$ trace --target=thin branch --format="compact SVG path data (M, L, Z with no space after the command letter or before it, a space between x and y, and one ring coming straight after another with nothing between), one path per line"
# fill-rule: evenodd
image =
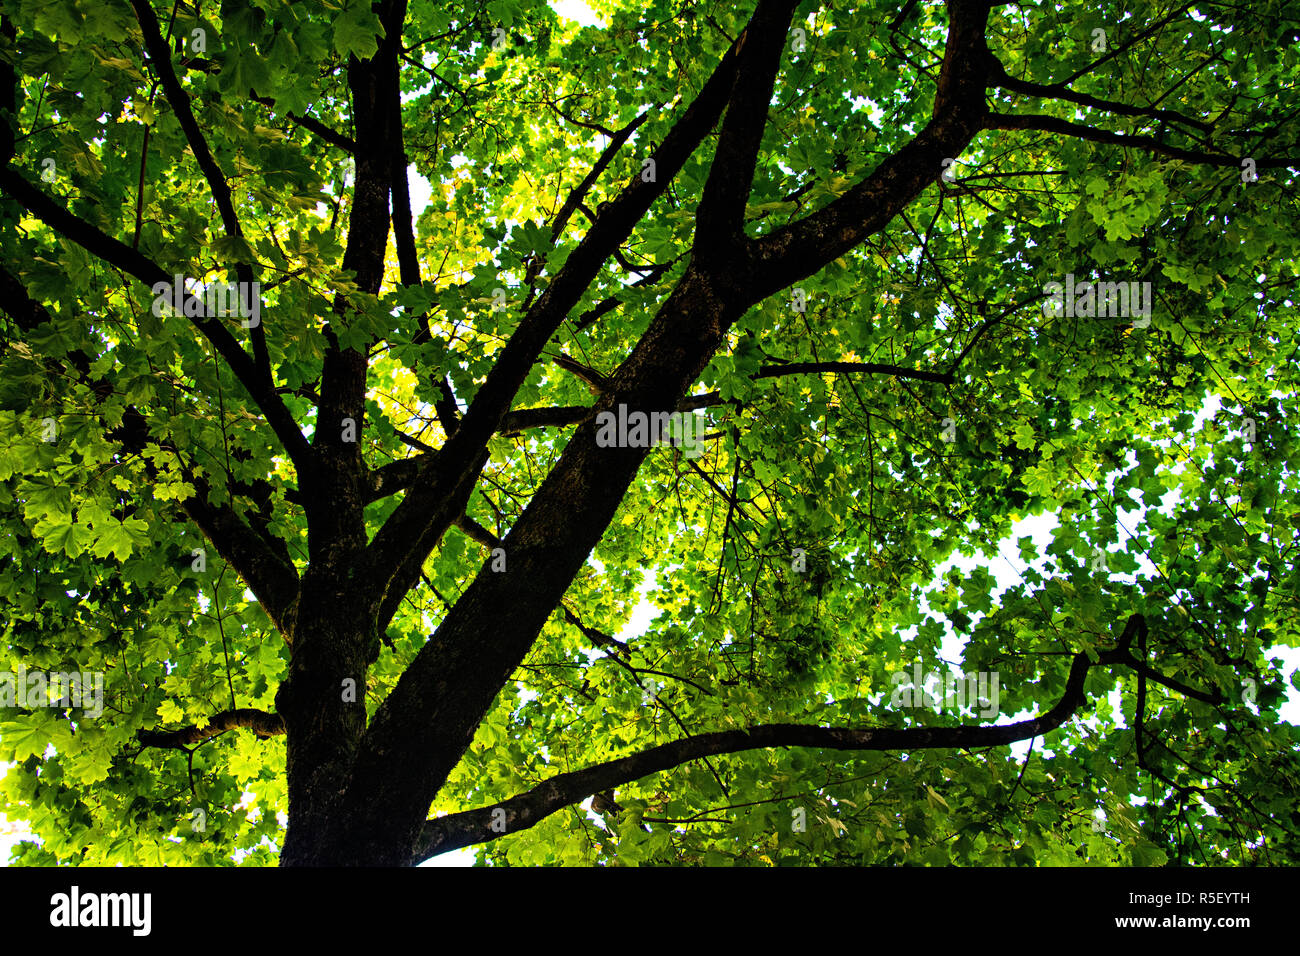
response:
M285 734L285 726L278 715L255 709L234 709L214 714L204 725L192 725L175 731L137 730L137 737L142 746L165 749L183 749L198 744L222 733L239 728L252 729L260 737L270 737Z
M1124 116L1143 117L1166 123L1179 123L1193 127L1205 133L1210 133L1214 130L1211 124L1172 110L1137 106L1099 98L1072 90L1061 84L1047 85L1014 78L1005 70L999 60L996 68L1002 71L991 79L995 85L1004 89L1034 97L1056 99Z
M986 129L1033 130L1060 134L1103 144L1142 149L1194 164L1227 167L1241 167L1242 157L1187 149L1163 143L1153 137L1133 134L1119 134L1041 114L1013 114L989 113L986 119ZM1257 168L1280 168L1300 166L1300 158L1253 158Z
M647 110L636 117L631 123L614 133L611 140L586 176L573 190L556 216L552 226L552 241L557 240L562 233L568 221L581 204L587 193L633 132L643 124L651 112Z

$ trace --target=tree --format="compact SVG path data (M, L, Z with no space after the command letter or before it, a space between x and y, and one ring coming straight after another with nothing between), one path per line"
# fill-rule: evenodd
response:
M59 695L5 711L5 810L42 838L15 851L19 863L410 864L459 846L498 862L1295 862L1298 733L1278 715L1286 677L1270 648L1297 645L1296 310L1297 20L1279 4L1014 4L592 2L606 25L578 27L538 0L475 2L0 2L3 561L8 668L104 674L103 714ZM1017 518L1055 517L1046 550L1021 535L1015 582L997 593L990 567ZM964 698L913 685L955 647L972 678ZM617 638L642 599L657 613L640 636ZM413 204L408 166L432 186L427 204Z

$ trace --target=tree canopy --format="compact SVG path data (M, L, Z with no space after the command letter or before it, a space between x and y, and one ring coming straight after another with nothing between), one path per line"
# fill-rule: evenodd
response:
M1286 2L1002 3L589 0L598 23L581 26L540 1L6 0L0 3L0 652L6 672L103 674L103 713L57 700L0 700L3 812L39 837L14 849L18 864L412 864L461 846L496 864L1080 863L1222 865L1297 862L1300 734L1278 714L1292 676L1269 651L1298 645L1297 326L1300 21ZM914 675L970 674L966 698L929 700ZM994 582L1000 543L1019 537L1012 585ZM1017 521L1051 529L1042 549Z

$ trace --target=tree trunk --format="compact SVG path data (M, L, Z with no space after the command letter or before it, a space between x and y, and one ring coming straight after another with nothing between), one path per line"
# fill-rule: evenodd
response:
M276 704L286 726L289 821L280 862L282 866L346 865L351 861L339 852L324 852L333 842L326 834L347 829L348 821L339 819L338 800L346 787L356 751L366 723L365 697L368 665L375 659L377 639L362 602L349 593L350 572L312 566L303 579L302 611L296 625L289 673L277 694ZM364 838L363 834L352 834L352 839Z

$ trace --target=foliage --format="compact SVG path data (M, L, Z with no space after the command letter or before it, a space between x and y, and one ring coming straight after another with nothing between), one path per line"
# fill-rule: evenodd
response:
M1046 712L1060 699L1073 654L1106 649L1135 614L1147 621L1146 664L1221 701L1211 705L1118 666L1090 670L1083 707L1033 746L876 752L779 747L721 754L628 782L600 816L575 804L480 848L480 861L502 864L1296 863L1299 733L1278 715L1289 679L1269 649L1300 646L1297 562L1297 204L1293 171L1265 164L1245 183L1236 157L1295 157L1298 124L1289 114L1300 63L1283 3L1189 8L1134 2L992 9L986 36L1008 75L1139 108L1135 114L991 87L991 107L1138 138L1127 144L1040 128L991 128L884 227L810 276L745 310L696 381L708 439L698 460L666 446L650 451L597 546L504 686L432 805L432 815L494 805L551 777L692 734L770 724L918 728L981 723L977 714L890 707L891 675L949 665L1000 674L999 722ZM244 237L226 234L182 124L165 98L131 6L80 0L10 0L0 57L15 74L13 169L78 217L175 274L233 282L242 262L260 278L265 343L281 401L309 438L316 433L323 363L334 342L369 358L361 457L372 473L447 439L435 409L444 375L461 409L470 406L524 315L625 183L636 179L748 20L753 4L594 2L604 27L563 21L539 0L410 5L403 28L402 115L407 160L432 189L414 230L424 283L402 281L393 241L377 296L343 266L358 170L301 117L347 137L355 125L347 59L374 57L385 35L377 10L355 0L234 0L158 10L199 126L233 194ZM196 726L229 707L272 711L292 655L274 620L194 519L193 507L227 508L306 568L310 536L296 468L226 357L184 315L155 314L148 288L6 194L0 205L2 261L38 314L6 283L0 332L0 590L4 667L105 672L105 711L98 720L55 708L6 709L0 729L5 814L41 838L14 851L21 864L271 864L288 815L285 739L234 729L189 750L140 747L137 732ZM944 5L878 2L799 6L807 47L785 52L745 211L746 234L761 237L828 205L901 148L930 120L949 19ZM548 356L612 376L690 266L696 210L714 162L710 137L591 282L514 397L514 410L590 405L593 386ZM385 631L363 693L372 715L488 560L490 545L460 526L449 529ZM565 450L573 425L498 433L465 511L474 524L503 539ZM1152 283L1151 321L1043 314L1043 286L1067 276ZM1056 516L1046 552L1021 535L1016 584L998 591L990 570L1018 519ZM611 137L646 114L552 244L551 224ZM950 383L891 373L763 374L778 365L834 361L953 373ZM402 499L390 494L365 506L366 534L374 536ZM1182 160L1142 144L1143 137L1235 163ZM642 600L653 610L643 634L624 630ZM627 640L628 652L593 643L589 630ZM1095 28L1116 52L1096 67ZM254 337L235 319L222 319L241 345Z

